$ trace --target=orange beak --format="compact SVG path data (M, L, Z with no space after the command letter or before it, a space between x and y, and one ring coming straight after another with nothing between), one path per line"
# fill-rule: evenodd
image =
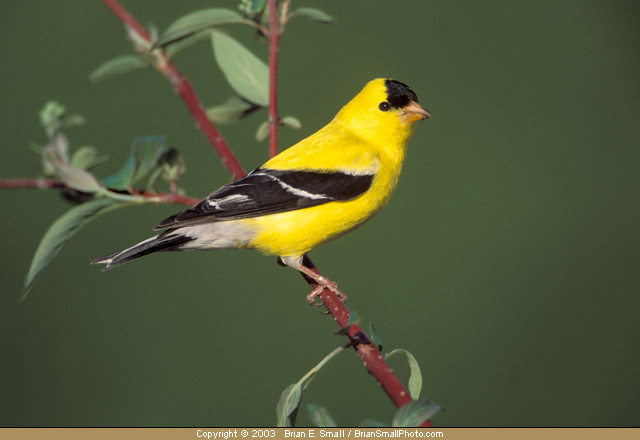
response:
M414 101L412 101L402 109L402 119L407 123L412 123L430 118L432 115L418 103Z

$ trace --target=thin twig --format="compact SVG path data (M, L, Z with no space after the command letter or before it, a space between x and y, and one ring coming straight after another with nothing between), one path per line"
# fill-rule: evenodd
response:
M278 154L278 133L279 117L277 107L277 72L280 32L278 23L279 19L277 12L276 0L268 0L269 16L270 29L269 32L269 121L269 157L273 157Z
M174 192L166 193L155 193L147 191L142 191L140 192L134 192L146 198L151 199L158 199L160 202L165 203L176 204L188 206L192 206L196 204L202 200L200 199L191 197L179 194Z
M151 36L147 31L135 18L131 16L125 8L120 5L118 1L112 0L103 0L106 6L127 26L136 32L139 36L148 41L151 41Z
M73 189L61 181L57 181L52 179L38 178L36 179L0 179L0 189L45 189L60 188ZM131 195L139 196L150 202L176 204L188 206L192 206L198 203L200 199L195 198L179 194L174 192L166 193L158 193L140 190L134 190Z
M57 181L49 179L38 178L36 179L0 179L0 188L5 189L16 189L29 188L46 189L67 186L62 182Z

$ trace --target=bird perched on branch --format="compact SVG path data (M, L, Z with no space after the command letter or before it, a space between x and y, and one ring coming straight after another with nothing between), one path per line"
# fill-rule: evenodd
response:
M326 287L337 294L343 301L346 297L334 282L316 273L302 263L304 255L321 244L345 234L360 226L386 204L397 184L409 139L414 132L415 122L432 117L419 103L417 96L406 84L390 79L375 79L367 84L325 127L271 159L244 177L217 190L194 206L162 221L154 228L163 232L131 247L93 260L93 264L106 264L106 270L150 253L163 251L252 248L269 255L276 255L283 264L301 272L315 281L318 285L306 298L314 306L317 298Z

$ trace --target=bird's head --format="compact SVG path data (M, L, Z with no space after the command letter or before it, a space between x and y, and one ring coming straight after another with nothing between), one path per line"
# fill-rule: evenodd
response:
M370 81L338 114L336 118L355 130L360 136L382 140L392 136L402 141L410 136L415 126L415 122L430 118L431 114L419 104L417 95L406 85L396 80L380 78Z

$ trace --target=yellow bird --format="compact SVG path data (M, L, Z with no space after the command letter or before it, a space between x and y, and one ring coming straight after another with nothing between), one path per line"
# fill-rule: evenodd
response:
M252 248L266 254L278 256L282 263L299 271L316 281L318 285L306 298L312 306L324 288L332 290L342 299L346 298L333 281L317 274L303 264L303 257L307 252L360 226L386 204L397 184L409 140L413 133L416 122L432 116L419 104L417 96L406 84L390 79L375 79L367 84L325 127L274 157L244 177L217 190L194 206L162 221L154 229L164 232L124 250L106 255L91 262L106 264L105 270L150 253L161 251Z

